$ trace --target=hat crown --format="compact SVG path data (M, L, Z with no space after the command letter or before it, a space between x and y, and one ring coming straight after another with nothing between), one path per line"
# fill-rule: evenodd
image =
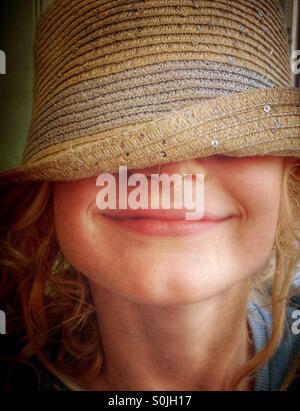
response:
M87 135L96 136L122 126L150 121L173 110L179 110L189 105L214 98L258 88L290 87L292 82L288 48L288 39L283 15L278 0L238 0L229 2L222 0L149 0L145 1L103 0L56 0L46 10L38 23L35 44L35 65L34 103L31 127L24 155L24 162L36 161L52 146L80 140Z
M97 74L118 73L129 67L140 67L139 57L144 57L148 64L164 61L193 59L203 61L219 62L248 69L255 69L262 76L268 79L276 86L291 86L291 74L288 47L288 37L284 17L278 0L241 0L228 2L223 0L148 0L130 1L54 0L53 4L42 14L37 27L35 50L36 92L43 88L43 78L51 79L61 78L57 86L66 78L66 70L70 74L88 73L89 78L94 75L86 71L98 68ZM54 90L56 86L48 84L50 89ZM177 56L181 51L182 57Z

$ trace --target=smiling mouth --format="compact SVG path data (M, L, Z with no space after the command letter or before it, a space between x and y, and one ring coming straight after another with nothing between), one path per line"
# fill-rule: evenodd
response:
M200 219L194 220L186 220L184 217L185 210L114 210L116 212L102 213L103 217L114 224L116 224L119 228L145 235L160 236L183 236L200 234L217 227L236 216L231 215L223 217L207 213Z

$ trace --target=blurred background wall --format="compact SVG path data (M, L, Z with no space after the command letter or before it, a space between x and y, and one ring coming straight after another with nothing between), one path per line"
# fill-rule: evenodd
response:
M22 154L30 123L32 99L33 76L32 65L32 54L35 26L37 20L40 14L52 0L0 0L0 49L6 53L6 75L0 75L0 170L12 167L19 164L22 158ZM299 18L300 0L282 0L281 3L286 17L289 34L291 49L300 49L299 40Z
M35 27L36 22L40 14L52 0L0 0L0 50L4 51L6 55L6 75L0 75L0 169L4 169L17 165L21 162L23 150L29 127L30 122L32 99L33 75L33 46Z

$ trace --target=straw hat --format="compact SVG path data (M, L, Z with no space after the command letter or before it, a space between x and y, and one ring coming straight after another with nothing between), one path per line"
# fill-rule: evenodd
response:
M21 166L1 173L0 180L44 180L75 179L95 175L103 171L116 172L120 164L131 168L142 168L161 163L217 154L237 156L264 155L300 156L300 90L293 87L284 17L277 0L238 0L229 2L224 0L148 0L144 1L112 0L55 0L42 16L38 24L35 45L35 79L32 121Z

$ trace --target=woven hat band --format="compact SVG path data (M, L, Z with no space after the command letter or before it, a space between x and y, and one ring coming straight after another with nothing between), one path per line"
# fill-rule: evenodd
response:
M254 72L238 67L232 68L226 64L216 63L201 61L173 61L130 70L122 73L85 81L70 87L53 99L52 104L43 107L43 114L39 112L39 118L34 124L31 143L27 148L25 160L30 161L43 148L89 135L94 135L98 133L128 125L152 120L170 111L179 109L197 102L255 88L267 87L269 83L266 79Z
M101 133L101 139L96 135L81 138L63 143L40 151L35 160L19 168L15 175L16 179L28 178L50 180L73 179L91 176L101 172L117 172L119 165L126 165L130 168L141 168L161 163L221 153L234 156L261 155L268 154L294 156L300 156L300 91L291 88L283 89L270 88L245 92L227 96L192 105L183 110L173 111L153 121L118 128Z

